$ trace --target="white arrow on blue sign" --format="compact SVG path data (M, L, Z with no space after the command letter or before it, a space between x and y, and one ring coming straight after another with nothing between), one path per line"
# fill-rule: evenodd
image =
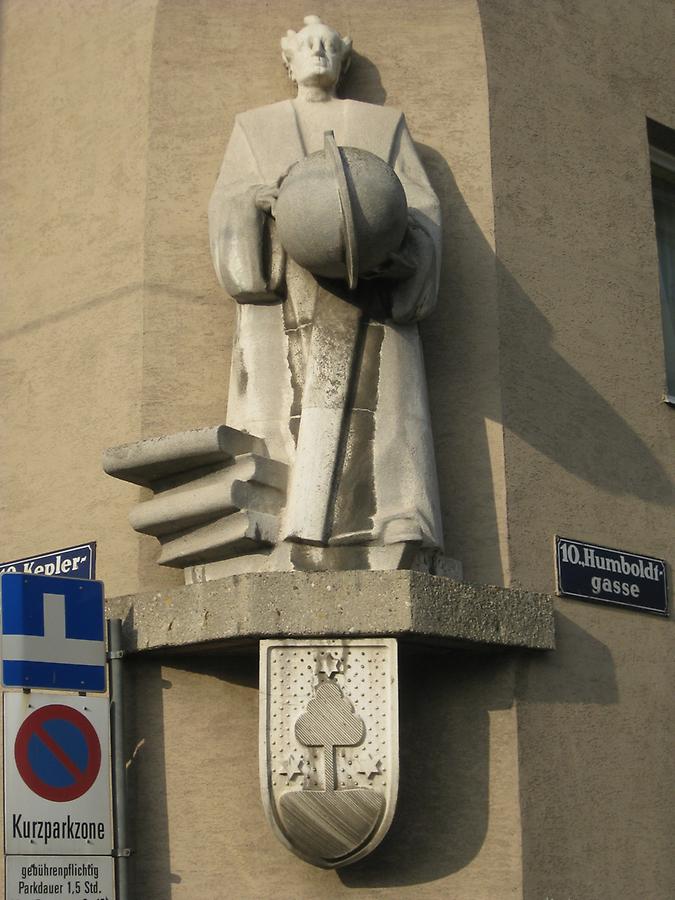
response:
M36 688L100 692L106 690L106 668L104 634L104 599L102 582L79 579L10 573L0 576L0 607L1 611L0 656L2 663L2 684L7 687Z

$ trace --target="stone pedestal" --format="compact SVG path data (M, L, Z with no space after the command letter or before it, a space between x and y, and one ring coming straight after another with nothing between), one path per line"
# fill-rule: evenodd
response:
M555 649L552 597L546 595L488 585L476 585L414 571L398 570L387 572L360 571L252 573L183 586L170 590L129 595L108 599L108 616L122 618L125 650L131 653L153 650L225 650L239 644L275 637L335 637L386 636L408 641L424 641L450 647Z

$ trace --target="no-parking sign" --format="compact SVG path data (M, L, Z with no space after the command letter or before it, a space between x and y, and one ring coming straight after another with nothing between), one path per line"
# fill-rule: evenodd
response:
M110 802L109 742L109 715L107 699L98 697L65 697L33 692L29 694L8 692L4 696L5 829L5 852L15 854L73 854L90 855L111 853L112 845Z

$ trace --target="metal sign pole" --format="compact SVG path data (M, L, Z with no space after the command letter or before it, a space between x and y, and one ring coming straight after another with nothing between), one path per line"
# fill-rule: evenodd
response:
M129 900L129 868L128 861L131 854L127 839L127 818L126 773L124 755L123 702L122 625L121 619L110 619L108 623L108 638L110 674L110 698L112 761L113 811L115 841L114 846L117 892L118 900Z

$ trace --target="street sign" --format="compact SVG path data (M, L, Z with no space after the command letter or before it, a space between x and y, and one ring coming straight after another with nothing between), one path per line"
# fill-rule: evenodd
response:
M12 854L74 854L89 855L110 853L112 846L110 805L109 704L105 697L57 697L47 694L17 692L4 694L5 852Z
M557 589L559 594L566 596L627 607L639 611L668 616L668 593L665 561L657 558L631 553L571 539L556 536L556 555Z
M5 900L25 900L30 897L59 896L68 900L115 900L113 874L113 861L111 857L95 857L53 856L48 858L31 856L8 856L5 861L6 873Z
M0 576L0 608L1 612L0 655L2 662L2 684L7 687L34 688L102 692L106 689L103 586L101 582L79 579L8 573Z
M89 542L84 544L6 562L0 564L0 575L8 573L41 574L51 576L57 576L90 579L95 578L96 542Z

